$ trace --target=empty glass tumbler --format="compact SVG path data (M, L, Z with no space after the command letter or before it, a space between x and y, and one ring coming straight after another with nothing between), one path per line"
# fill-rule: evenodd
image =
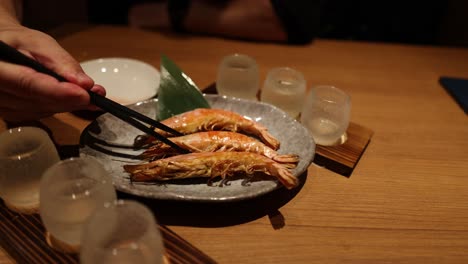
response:
M121 263L158 264L163 263L163 244L161 235L155 219L151 211L144 205L138 202L129 200L119 200L104 209L97 211L91 216L84 229L82 240L82 246L80 252L80 259L82 264L92 264L96 263L105 264L110 263L114 264Z
M46 228L53 239L72 247L79 247L81 239L82 227L94 210L103 208L106 203L113 203L116 199L116 192L113 186L111 177L96 159L89 157L78 157L61 161L48 169L45 173L41 181L40 192L40 216Z
M261 93L261 101L269 103L278 107L288 113L292 118L296 118L301 111L306 91L306 82L302 73L289 67L283 67L279 68L275 68L269 71L265 80Z
M49 167L60 160L58 153L51 139L45 131L36 127L17 127L19 128L10 129L0 134L0 195L8 207L16 211L23 213L34 213L38 211L39 205L39 187L41 178L44 171Z
M220 95L223 95L252 100L257 100L256 96L259 88L259 73L257 64L255 60L247 55L239 54L233 54L223 58L219 66L218 71L216 85L217 90Z
M327 146L337 144L341 142L349 124L350 117L351 101L349 96L343 91L333 86L324 85L318 86L312 88L309 93L304 104L303 110L301 114L301 123L309 130L313 137L316 144Z

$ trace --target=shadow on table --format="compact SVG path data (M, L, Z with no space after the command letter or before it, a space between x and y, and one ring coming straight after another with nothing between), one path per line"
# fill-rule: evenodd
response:
M151 208L160 224L169 225L193 226L202 227L219 227L236 225L252 221L265 216L269 216L272 225L275 230L284 227L284 217L279 211L280 208L294 198L302 188L307 178L307 170L300 177L300 185L292 190L288 190L285 188L281 188L261 196L243 201L227 202L222 203L218 202L200 203L202 202L169 201L144 198L120 192L118 193L119 199L132 199L137 200L145 204Z

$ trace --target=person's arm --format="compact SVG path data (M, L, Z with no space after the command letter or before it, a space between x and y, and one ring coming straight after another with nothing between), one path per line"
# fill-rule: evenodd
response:
M240 0L222 1L200 0L192 0L187 11L187 14L183 21L183 26L186 31L194 33L198 33L253 40L286 42L287 35L269 0L260 0L250 1ZM167 12L167 1L162 2L139 4L130 9L129 16L129 24L133 26L142 27L150 27L166 29L171 28L170 18Z
M272 41L285 42L287 39L287 35L282 25L280 20L276 15L269 0L258 0L254 1L236 0L232 0L222 4L213 4L213 1L192 1L185 23L185 28L190 32L213 34L222 36L264 41Z
M93 80L83 72L78 62L51 37L45 33L21 26L16 16L15 2L11 0L0 0L0 40L26 54L45 66L66 78L70 82L59 82L52 77L36 72L29 68L0 61L0 118L11 121L31 120L51 115L55 113L94 108L90 104L90 99L86 90L90 89L104 96L105 92L103 87L94 84Z

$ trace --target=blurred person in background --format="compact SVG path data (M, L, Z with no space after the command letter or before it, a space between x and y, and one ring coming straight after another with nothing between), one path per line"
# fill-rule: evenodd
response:
M164 30L224 37L281 43L308 44L315 38L431 45L447 45L468 46L468 0L416 0L412 1L396 0L373 1L369 0L237 0L63 0L23 0L24 10L23 25L48 32L64 24L113 24L149 28L160 31ZM58 12L58 10L73 10L73 12Z
M121 2L120 7L115 7L116 12L104 14L104 9L111 1L89 1L88 8L91 22L99 24L127 24L131 26L163 30L170 30L181 33L187 33L202 34L256 41L268 41L295 44L302 44L309 43L316 34L319 20L320 1L315 0L305 1L263 0L248 1L244 0L229 0L225 1L203 0L182 0L154 1L129 0Z
M374 41L397 42L417 44L433 44L437 42L443 20L446 15L449 3L454 1L437 0L415 1L393 0L389 1L353 0L253 0L168 0L164 1L152 0L127 0L119 1L120 5L116 6L116 1L89 1L88 8L91 22L101 24L127 24L131 26L161 30L171 30L182 33L204 34L224 37L258 41L267 41L294 44L308 44L315 38L323 38ZM113 6L113 12L106 12L109 6Z

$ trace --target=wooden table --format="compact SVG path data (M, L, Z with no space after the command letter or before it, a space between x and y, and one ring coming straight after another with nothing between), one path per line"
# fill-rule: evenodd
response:
M318 84L333 84L349 93L352 98L352 121L374 130L374 137L349 179L312 164L308 170L306 181L298 193L279 192L260 199L243 203L218 206L155 202L155 213L158 219L220 263L468 263L468 119L464 112L437 82L441 75L468 77L468 49L364 43L344 41L318 40L308 46L292 46L234 41L208 37L178 36L126 28L101 26L85 30L59 39L60 44L80 61L102 57L129 57L141 60L158 67L161 53L168 55L201 87L206 87L215 80L218 63L224 55L236 52L248 54L257 59L263 79L269 69L279 66L290 66L304 73L309 87ZM52 130L54 138L59 144L77 144L81 131L90 121L69 113L63 113L40 121ZM11 258L2 252L0 263L11 263Z

